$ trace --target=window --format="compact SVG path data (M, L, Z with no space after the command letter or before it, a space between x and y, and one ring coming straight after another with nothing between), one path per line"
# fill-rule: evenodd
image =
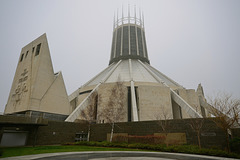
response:
M20 61L20 63L23 59L24 55L24 52L21 56Z
M37 47L36 51L35 56L39 55L40 51L41 43L37 45Z
M34 53L35 47L32 48L32 53Z
M27 51L25 57L26 58L28 54L29 51Z
M132 104L131 93L131 89L132 88L128 87L128 122L131 122L132 117L131 116L132 108Z
M88 135L88 133L83 133L83 130L82 133L76 133L75 138L75 142L83 141L87 141L88 137L87 139Z

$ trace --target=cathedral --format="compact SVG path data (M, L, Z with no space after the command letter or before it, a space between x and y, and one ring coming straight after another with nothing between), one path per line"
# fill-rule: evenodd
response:
M205 101L203 89L200 83L196 89L187 89L182 86L152 66L150 65L150 61L147 49L147 44L145 34L144 19L142 13L132 16L128 12L127 16L116 17L114 20L112 43L109 64L105 69L68 96L61 72L54 72L48 45L46 34L44 34L24 47L22 48L9 96L4 113L6 115L20 115L46 118L44 119L72 122L85 119L82 113L91 107L94 114L88 113L96 123L104 123L109 121L103 112L109 112L108 114L113 114L114 110L121 111L122 117L116 121L121 122L143 121L169 119L199 118L211 116L211 106ZM117 85L121 85L121 96L114 95ZM107 110L112 101L117 101L114 106L112 111Z

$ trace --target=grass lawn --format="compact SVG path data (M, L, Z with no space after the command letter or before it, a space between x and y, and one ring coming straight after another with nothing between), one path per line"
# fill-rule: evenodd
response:
M2 152L2 156L0 156L1 158L6 157L19 156L35 154L48 153L65 152L84 151L138 151L138 149L119 148L101 147L88 146L84 146L64 145L60 145L58 146L45 146L27 147L16 147L0 148L0 149Z

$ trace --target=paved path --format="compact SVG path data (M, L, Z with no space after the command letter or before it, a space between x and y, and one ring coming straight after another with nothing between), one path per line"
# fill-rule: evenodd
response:
M174 153L160 152L150 152L130 151L92 151L90 152L66 152L54 153L42 154L23 156L4 158L1 160L89 160L87 159L96 160L233 160L235 159L229 158L218 157L210 156L197 155L189 154Z

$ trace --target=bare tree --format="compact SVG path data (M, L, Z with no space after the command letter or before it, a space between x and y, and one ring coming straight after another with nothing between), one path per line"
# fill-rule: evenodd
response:
M213 106L212 112L216 118L215 117L214 121L218 127L220 127L225 133L227 144L227 148L228 152L230 151L229 138L229 133L231 133L231 131L230 129L236 125L239 125L239 121L240 105L240 100L238 99L233 98L231 94L224 93L220 93L214 98L209 100L209 104Z
M165 135L166 139L167 138L169 131L170 127L170 123L169 119L171 119L171 116L170 111L165 108L166 107L161 106L159 111L156 115L155 113L155 117L158 121L159 119L158 123L162 130ZM167 141L167 139L165 142L167 146L169 145Z
M116 121L117 122L124 120L125 115L126 111L125 104L124 106L125 98L124 89L125 89L122 82L117 82L112 88L110 92L110 95L109 100L106 106L101 110L100 117L102 117L105 121L106 122L111 124L111 131L110 142L112 142L113 134Z
M192 129L196 134L197 135L198 143L199 148L201 148L201 135L202 129L204 122L205 119L203 118L194 118L192 119L191 119L189 123L188 123ZM197 105L192 105L196 112L197 112L201 114L201 106Z
M191 128L192 128L194 132L196 132L198 140L198 145L201 150L201 133L204 122L204 118L193 118L195 119L191 119L189 124Z
M90 98L89 97L88 103L89 105L83 110L82 110L80 114L81 118L82 119L88 122L88 134L87 141L89 141L90 137L90 135L91 125L96 122L97 110L98 96L97 92L93 92Z
M234 108L233 109L233 114L236 122L239 127L240 125L240 107L236 107ZM240 99L239 102L240 104Z

